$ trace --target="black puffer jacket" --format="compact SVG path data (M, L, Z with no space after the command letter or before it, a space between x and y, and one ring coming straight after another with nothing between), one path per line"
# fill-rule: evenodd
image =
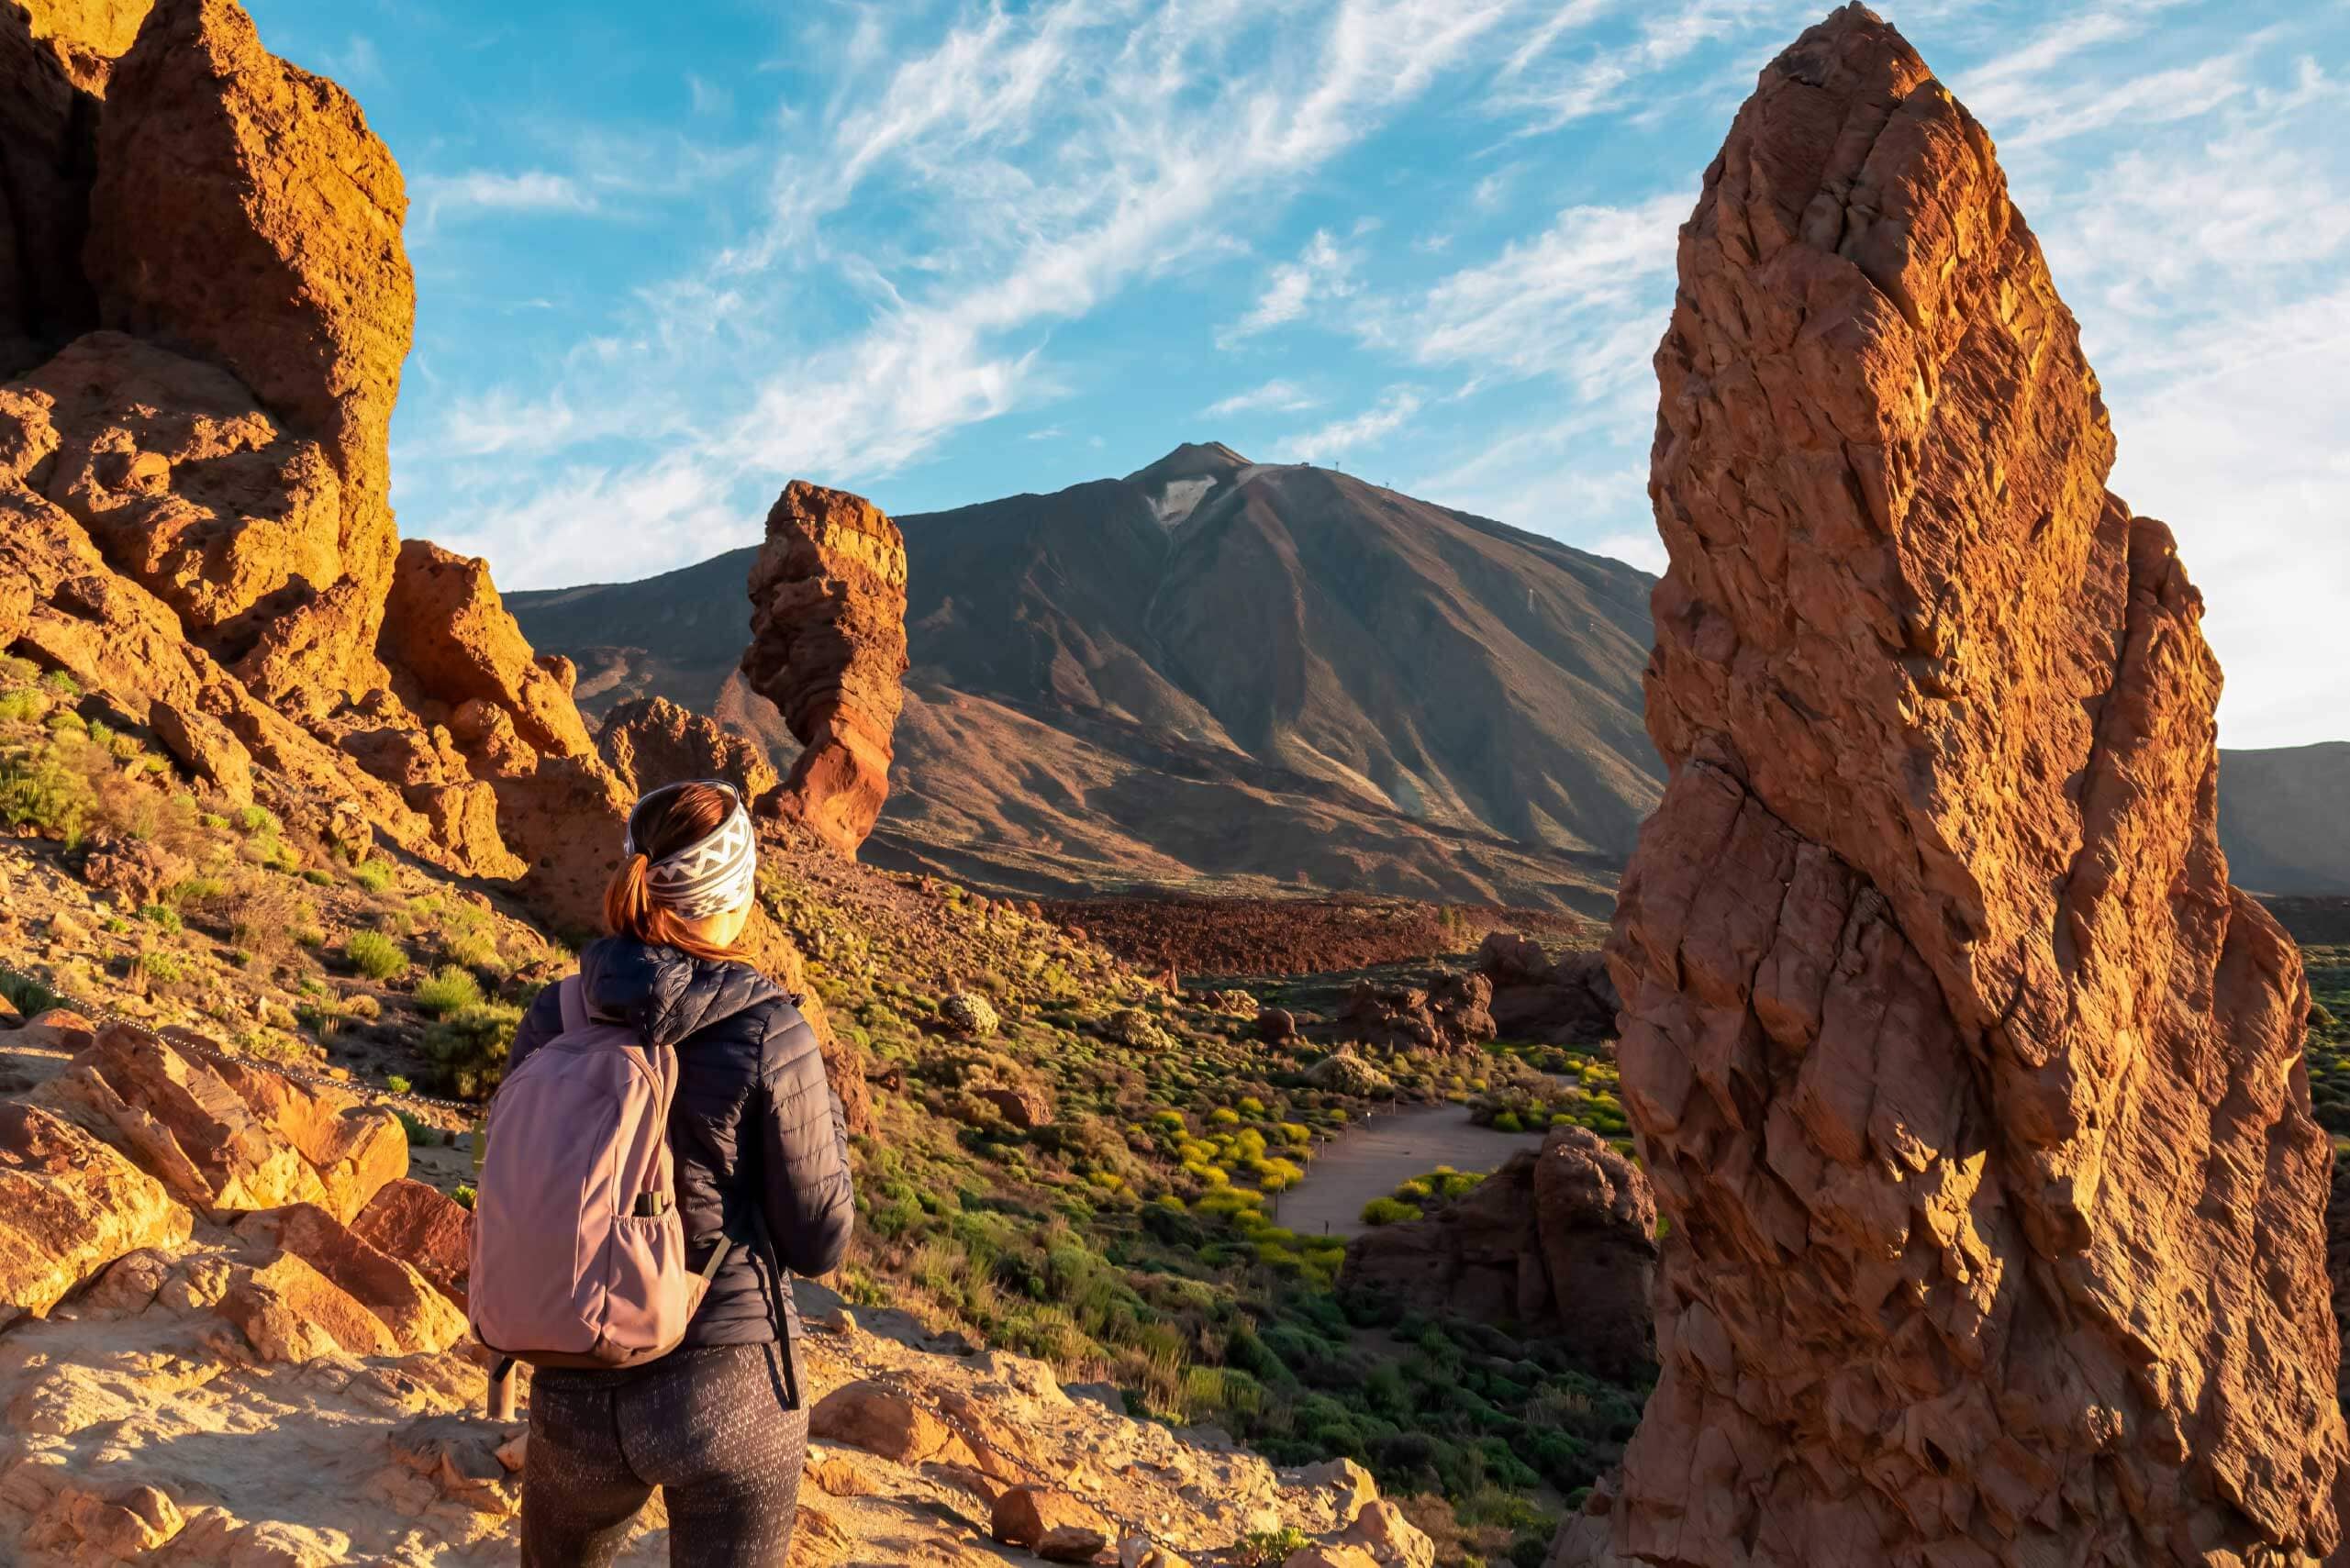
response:
M702 1267L725 1225L737 1240L685 1333L681 1348L774 1342L780 1329L796 1338L799 1323L779 1269L810 1276L830 1272L843 1258L852 1224L852 1192L841 1103L830 1086L816 1036L789 996L749 965L709 962L624 937L593 943L582 955L580 972L590 1016L635 1027L651 1043L675 1047L681 1073L669 1127L679 1204L695 1268ZM562 1029L558 988L549 985L528 1011L511 1047L508 1071Z

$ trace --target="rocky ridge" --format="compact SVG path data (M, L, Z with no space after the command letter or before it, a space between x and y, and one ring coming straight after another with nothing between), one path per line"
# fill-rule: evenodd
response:
M1607 1510L1561 1545L1556 1561L1754 1566L1843 1560L1988 1563L2314 1562L2334 1551L2344 1441L2323 1258L2328 1159L2298 1054L2308 995L2293 944L2228 878L2214 834L2216 668L2169 533L2104 489L2114 442L2094 374L1982 128L1890 27L1849 5L1765 70L1681 234L1677 305L1656 361L1663 390L1651 487L1672 565L1656 590L1648 721L1672 777L1627 872L1608 961L1624 1001L1621 1088L1669 1226L1656 1295L1661 1376Z

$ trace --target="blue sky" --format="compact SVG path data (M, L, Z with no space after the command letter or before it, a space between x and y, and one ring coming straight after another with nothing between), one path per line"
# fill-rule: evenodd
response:
M1024 5L697 0L657 9L609 0L247 0L272 48L349 86L407 171L420 318L393 440L402 530L487 556L507 587L639 577L752 540L780 484L805 475L911 513L1134 470L1183 439L1222 439L1258 459L1313 459L1646 565L1661 565L1643 487L1655 390L1648 361L1671 300L1672 236L1757 68L1827 7L1767 0L1070 0ZM2350 0L2244 6L2176 0L1894 0L1881 6L1987 124L2084 331L2121 435L2116 489L2178 530L2231 680L2222 739L2238 746L2350 737L2350 662L2334 653L2350 588Z

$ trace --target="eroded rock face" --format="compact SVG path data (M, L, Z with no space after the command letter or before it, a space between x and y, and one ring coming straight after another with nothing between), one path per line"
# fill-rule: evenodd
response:
M377 736L425 809L438 803L475 818L451 817L451 830L472 840L491 835L520 859L531 900L554 919L584 931L596 926L605 886L618 861L630 796L598 755L571 696L571 662L536 655L502 604L484 563L419 539L401 544L382 642L395 684L418 717L391 716ZM485 832L479 794L464 794L467 784L490 787L494 828ZM428 761L414 738L426 726L442 754Z
M116 60L129 50L153 0L12 0L16 7L28 17L31 32L55 58L68 78L83 91L103 98Z
M1492 985L1490 1011L1498 1033L1511 1040L1542 1040L1566 1046L1593 1045L1614 1038L1616 1016L1620 1001L1599 952L1570 950L1554 963L1537 943L1508 933L1495 932L1487 936L1477 953L1476 969Z
M161 0L112 73L100 134L86 256L106 326L189 350L228 370L294 431L320 442L340 481L339 548L342 573L362 590L351 602L364 613L352 636L331 639L308 675L331 688L365 689L375 627L397 544L388 501L388 425L413 328L415 289L400 235L407 201L398 168L348 93L268 53L246 14L230 0Z
M2296 1055L2306 992L2293 945L2227 878L2214 832L2216 668L2169 534L2105 491L2114 445L2094 375L1982 129L1889 27L1848 6L1764 71L1683 233L1651 485L1672 566L1655 592L1648 720L1672 780L1627 872L1608 958L1625 1003L1621 1092L1669 1225L1656 1298L1661 1378L1627 1457L1611 1550L1676 1568L1863 1562L2002 1564L2311 1562L2337 1544L2332 1495L2346 1452L2322 1256L2328 1157Z
M234 377L220 369L111 331L88 335L21 380L0 389L0 476L43 493L82 523L110 562L171 606L195 639L228 663L241 658L261 637L252 624L340 578L341 487L322 448L284 431Z
M63 342L97 324L96 300L80 269L79 251L87 222L88 189L95 169L95 99L76 83L58 49L17 0L0 0L0 379L38 362Z
M1508 1327L1526 1334L1569 1337L1585 1362L1608 1376L1629 1377L1650 1362L1649 1296L1657 1257L1655 1203L1640 1168L1585 1128L1565 1128L1550 1134L1539 1152L1520 1152L1470 1193L1423 1219L1378 1227L1349 1243L1342 1286L1431 1312Z
M805 749L774 802L777 814L803 823L837 851L852 856L870 832L886 798L893 731L903 703L902 679L908 665L905 627L907 567L903 539L889 518L860 497L793 481L767 518L765 545L752 570L752 639L741 665L753 688L774 703Z
M759 745L663 697L622 703L607 714L596 740L601 755L631 792L640 795L673 783L704 779L723 779L734 784L750 802L760 802L777 790L783 780Z
M596 751L559 671L568 661L540 661L523 637L490 580L487 563L418 539L402 543L390 590L383 647L396 667L413 678L421 699L417 704L428 720L435 716L426 703L440 704L447 714L478 699L508 715L516 737L538 752L561 757L593 756Z

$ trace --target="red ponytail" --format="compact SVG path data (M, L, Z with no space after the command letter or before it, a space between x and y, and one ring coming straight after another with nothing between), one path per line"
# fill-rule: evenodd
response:
M672 854L714 832L734 808L736 799L726 791L696 783L653 796L640 804L630 824L631 837L641 851L627 859L607 886L604 902L605 923L614 935L629 937L650 945L671 947L699 958L718 962L743 962L741 950L718 944L694 932L683 919L653 900L650 884L652 860Z

